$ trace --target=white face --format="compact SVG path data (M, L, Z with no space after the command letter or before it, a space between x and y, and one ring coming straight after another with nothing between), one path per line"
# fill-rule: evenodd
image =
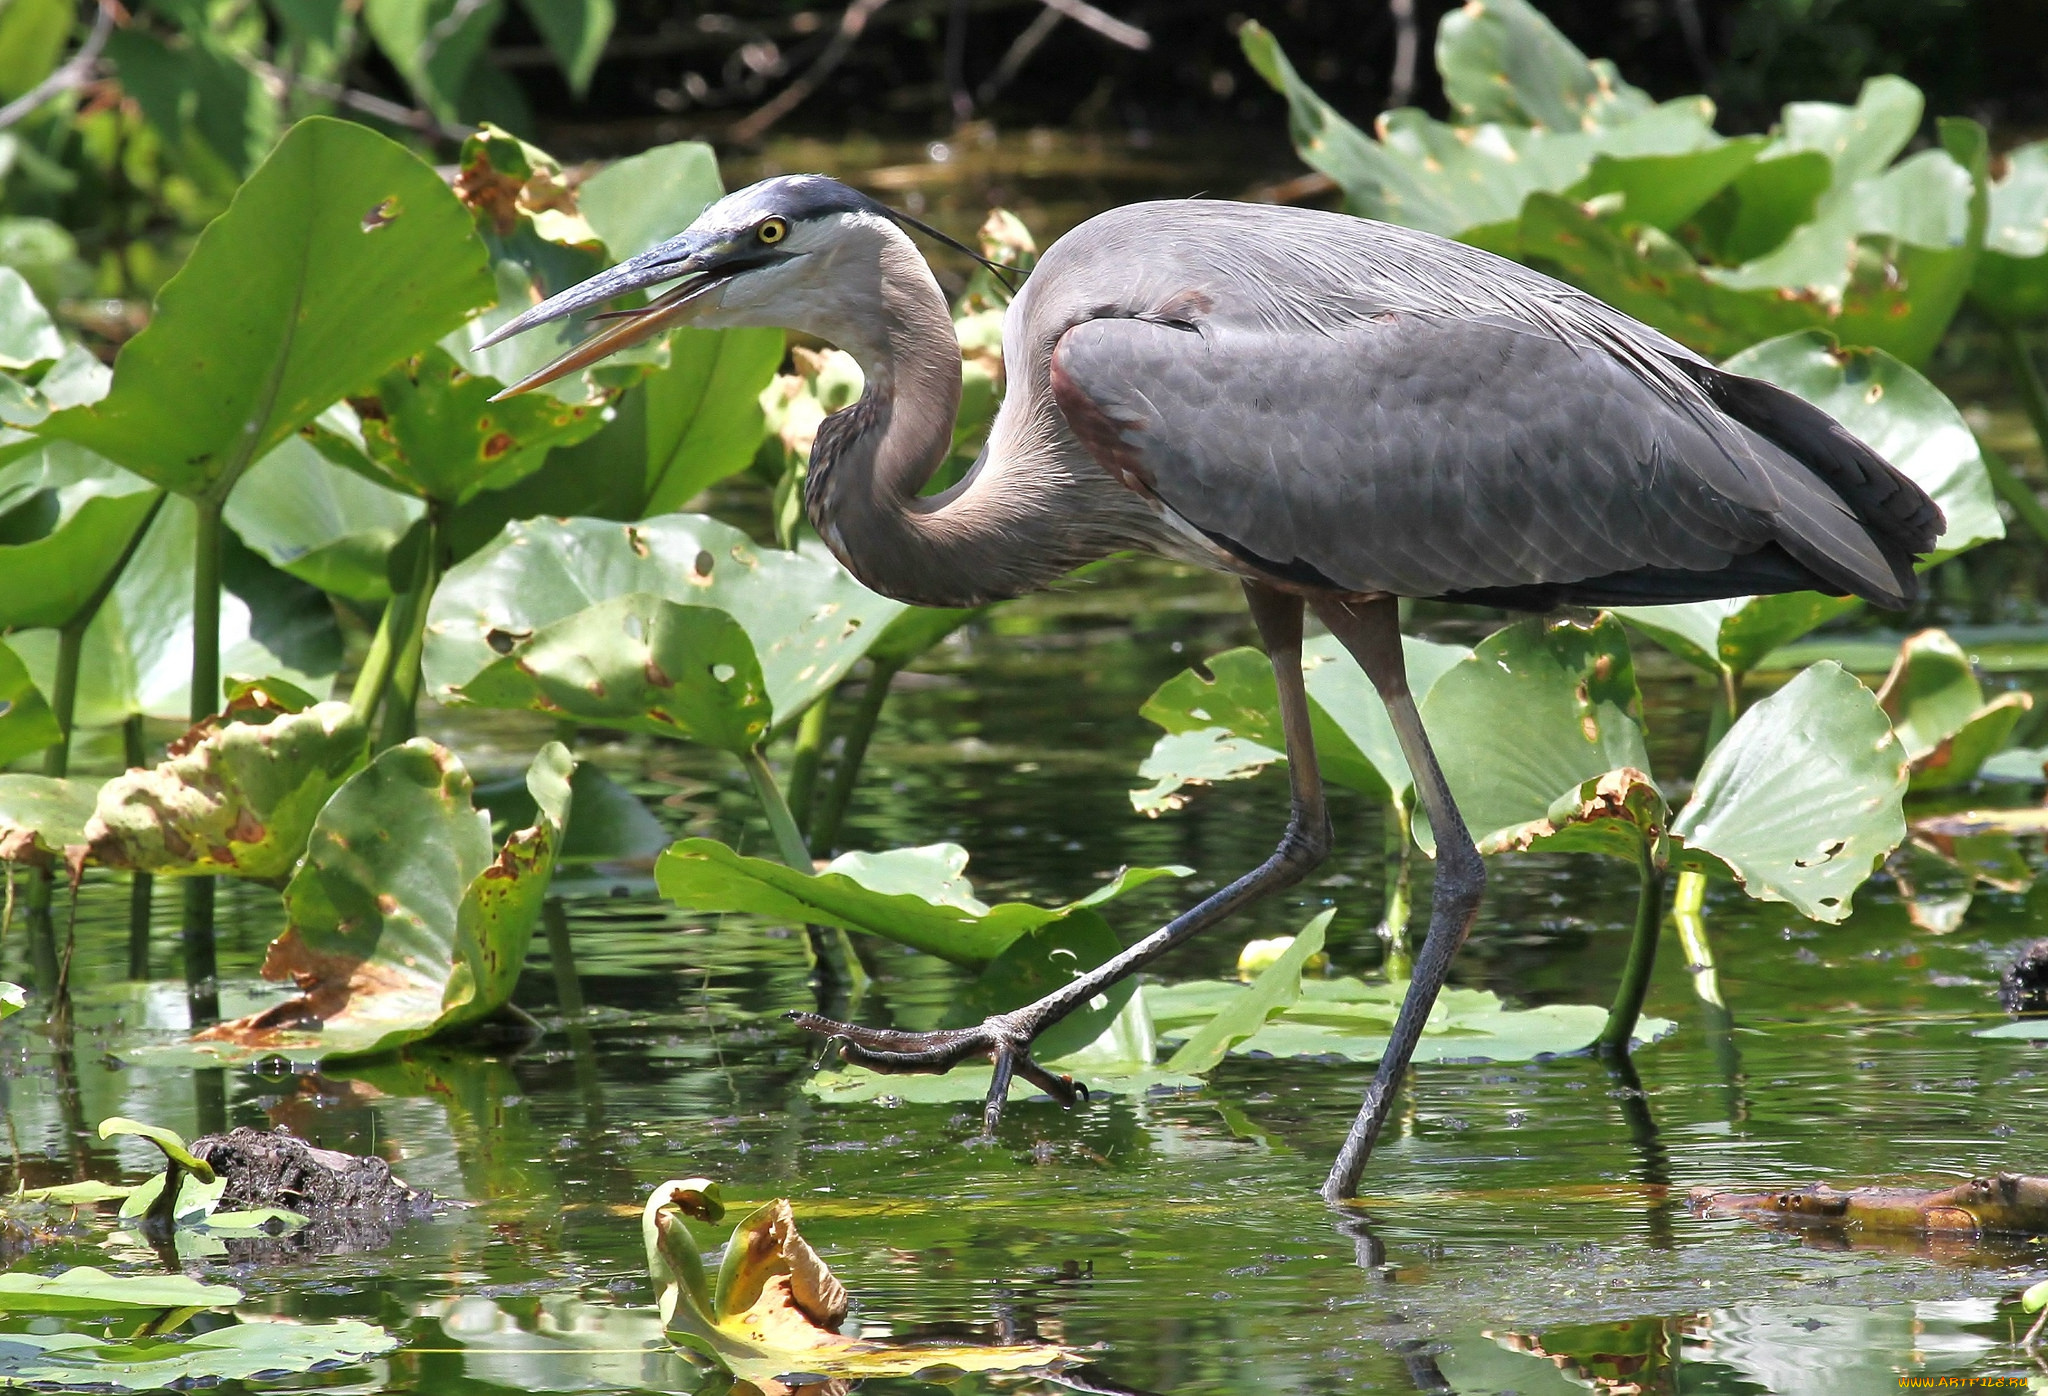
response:
M711 289L690 321L708 328L760 326L799 330L838 342L840 336L879 309L881 252L891 241L908 241L889 219L866 212L840 212L790 223L774 246L779 260L741 273ZM757 218L735 231L736 237L758 241ZM747 256L749 242L740 242L732 255Z

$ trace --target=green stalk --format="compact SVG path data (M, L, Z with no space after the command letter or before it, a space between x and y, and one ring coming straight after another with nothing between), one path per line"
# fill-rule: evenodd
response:
M1663 894L1667 870L1654 845L1646 838L1641 851L1639 898L1630 950L1610 1014L1595 1045L1603 1056L1627 1056L1653 971L1661 929Z
M820 763L826 742L827 720L832 694L827 691L803 713L798 725L791 762L787 798L793 815L800 828L808 826Z
M740 759L750 778L782 860L791 867L807 874L814 870L813 858L761 750L756 747ZM814 965L848 987L851 997L857 1002L870 980L845 929L811 925L806 927Z
M421 661L425 627L431 598L438 581L439 528L436 510L429 508L425 545L415 566L413 586L400 598L394 597L393 606L404 605L391 630L395 655L388 680L386 700L376 748L380 752L410 739L416 732L416 708L421 682Z
M377 705L390 676L392 661L391 631L399 600L395 595L384 607L365 658L351 690L350 704L356 718L367 727L374 717Z
M190 681L190 719L195 726L216 713L221 695L219 635L224 498L202 497L196 500L198 520L195 554L193 605L193 650ZM217 968L214 919L215 886L213 877L185 878L182 934L188 1001L193 1027L218 1021Z
M1383 963L1390 983L1406 983L1412 976L1412 962L1408 934L1412 908L1411 873L1408 850L1411 839L1411 815L1405 802L1397 798L1386 805L1384 828L1384 866L1387 887L1384 914L1377 932L1383 942Z
M1717 970L1703 918L1703 907L1706 884L1706 875L1695 871L1683 871L1677 881L1672 912L1697 996L1711 1007L1725 1008L1725 1002L1718 987Z
M550 897L543 902L542 918L549 950L551 968L557 991L558 1003L565 1017L579 1020L587 1009L575 963L569 927L564 906L560 898Z
M1996 453L1984 447L1980 440L1979 445L1986 472L1996 494L2009 505L2040 541L2048 542L2048 511L2030 486Z
M128 974L129 979L146 980L149 976L149 947L153 890L153 877L147 872L132 873L129 919ZM123 723L124 761L130 769L147 765L143 737L143 720L140 714L133 714Z
M77 617L60 629L55 674L49 701L59 728L59 738L44 751L43 774L53 780L66 777L79 671L86 624ZM32 971L40 994L54 996L59 992L61 977L54 936L54 866L46 865L32 869L27 916ZM81 611L87 622L91 612Z
M836 845L852 791L856 787L865 756L892 682L901 666L871 662L871 670L846 730L843 746L820 804L812 811L809 822L810 848L820 856L829 855Z
M1999 336L2009 372L2044 456L2048 458L2048 387L2044 385L2023 331L2015 324L2000 325ZM2003 461L1987 450L1983 452L1987 471L1996 492L2043 542L2048 542L2048 513L2032 489Z

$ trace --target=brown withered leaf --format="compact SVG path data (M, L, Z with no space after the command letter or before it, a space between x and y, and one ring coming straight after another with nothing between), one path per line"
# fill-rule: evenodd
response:
M1707 1188L1693 1189L1690 1207L1700 1217L1742 1217L1779 1224L1879 1233L1934 1233L1968 1236L1994 1234L2023 1235L2048 1233L2048 1178L2002 1173L1938 1189L1869 1187L1840 1191L1822 1182L1793 1190L1759 1193L1718 1192Z

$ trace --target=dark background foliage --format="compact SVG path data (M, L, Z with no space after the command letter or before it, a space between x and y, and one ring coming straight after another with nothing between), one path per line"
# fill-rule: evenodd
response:
M1583 51L1612 58L1629 80L1661 97L1704 91L1719 101L1723 131L1765 130L1786 100L1852 100L1863 79L1883 72L1904 75L1927 92L1930 113L1976 115L2008 143L2048 123L2048 0L1545 0L1543 10ZM1102 7L1153 35L1149 54L1122 49L1070 21L1059 24L1012 81L978 112L1008 125L1060 125L1163 132L1241 124L1267 133L1279 128L1283 106L1246 68L1232 35L1239 22L1254 18L1272 30L1323 94L1358 119L1386 106L1393 76L1394 22L1384 0L1123 0ZM574 99L524 16L511 10L495 36L493 60L518 89L540 129L565 143L622 144L645 122L671 133L714 136L806 68L838 27L841 9L779 0L727 0L719 5L620 0L617 29L586 100ZM873 14L854 49L784 129L822 134L910 135L945 131L954 119L949 70L970 93L984 84L1040 9L1028 0L892 0ZM1448 0L1414 0L1419 43L1412 101L1441 115L1444 103L1429 51Z

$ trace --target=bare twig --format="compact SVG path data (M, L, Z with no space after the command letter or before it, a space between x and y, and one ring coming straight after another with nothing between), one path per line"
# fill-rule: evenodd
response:
M1039 0L1048 8L1120 45L1139 51L1146 51L1151 45L1150 36L1145 30L1117 19L1085 0ZM1397 0L1397 3L1412 4L1412 0Z
M1404 107L1410 102L1414 88L1419 41L1413 0L1389 0L1389 8L1395 28L1395 53L1389 91L1388 104L1390 108Z
M841 17L836 31L810 67L773 98L734 126L729 134L735 142L745 143L756 140L770 127L811 96L850 51L869 21L890 0L852 0Z
M109 36L114 20L114 6L110 0L100 0L93 27L78 52L69 60L51 72L43 81L14 101L0 107L0 129L4 129L21 120L53 97L81 86L92 80L99 56Z
M1057 26L1063 17L1057 9L1048 6L1041 9L1030 24L1013 42L989 77L977 88L976 101L985 106L1014 79L1038 48Z
M1696 0L1672 0L1678 23L1690 57L1703 84L1712 87L1715 75L1712 62L1707 52L1703 25Z

